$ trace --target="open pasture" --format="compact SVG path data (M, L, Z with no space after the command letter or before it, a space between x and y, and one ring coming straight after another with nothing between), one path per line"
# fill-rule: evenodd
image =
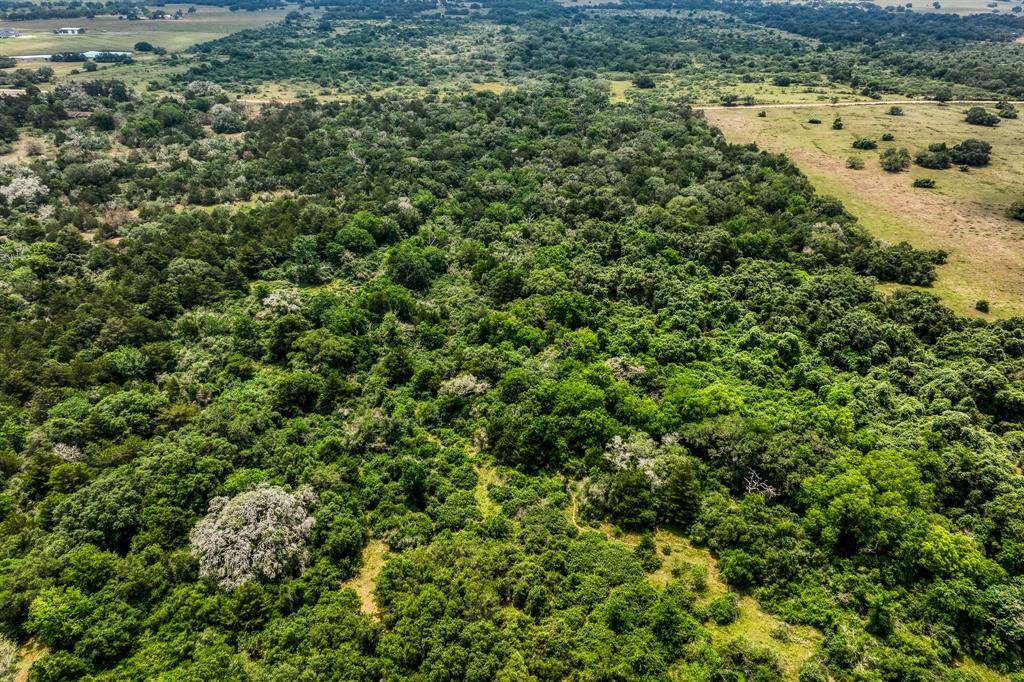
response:
M994 317L1024 313L1024 224L1005 217L1006 208L1024 193L1020 180L1024 175L1024 120L1004 120L994 128L970 125L963 121L966 104L904 103L904 116L888 116L888 106L814 106L766 109L766 117L759 117L757 108L706 110L706 117L734 143L756 142L763 149L788 154L821 193L835 195L877 237L894 242L905 240L918 248L943 249L949 253L948 263L942 267L934 290L959 312L972 315L977 299L989 300ZM936 142L957 143L969 138L983 139L993 145L991 165L983 168L931 170L912 165L908 172L889 173L881 169L877 155L887 147L905 147L913 154ZM856 151L851 145L858 136L879 140L878 150ZM938 185L933 189L912 188L914 178L933 178ZM848 157L861 157L866 165L861 171L847 168ZM843 130L831 129L835 116L842 116ZM894 134L893 142L881 142L884 132ZM808 123L814 117L822 123Z
M183 50L198 43L219 38L234 32L282 20L288 10L271 10L255 12L235 11L219 7L197 6L197 11L178 20L148 20L130 21L114 16L98 16L94 18L56 19L7 23L3 26L14 28L23 33L23 37L0 40L0 56L50 54L59 52L112 51L131 51L136 43L144 41L171 51ZM52 32L58 27L83 27L87 31L81 35L58 35ZM178 9L187 10L189 5L168 5L161 9L173 15Z

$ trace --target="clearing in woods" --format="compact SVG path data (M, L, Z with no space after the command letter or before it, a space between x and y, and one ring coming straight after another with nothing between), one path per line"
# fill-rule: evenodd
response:
M978 314L973 307L978 299L989 300L993 317L1024 314L1024 223L1006 218L1005 209L1024 194L1019 178L1024 177L1024 120L1009 119L992 128L967 124L964 119L965 104L924 102L902 105L904 116L890 116L885 106L845 106L812 105L789 108L766 108L766 117L758 117L758 108L708 109L704 112L709 122L721 129L729 141L736 143L756 142L761 149L787 154L821 193L834 195L877 237L892 242L907 241L918 248L947 250L949 257L932 289L961 314ZM888 146L905 147L913 154L936 142L957 143L969 138L981 139L993 144L991 165L983 168L931 170L912 165L908 172L890 173L881 170L877 155ZM851 145L858 136L878 139L878 150L856 151ZM915 178L933 178L938 185L932 190L911 187ZM846 168L850 156L862 157L866 167L860 171ZM843 130L832 130L831 122L838 114L844 122ZM894 134L893 142L881 142L884 132ZM815 117L821 124L808 123Z

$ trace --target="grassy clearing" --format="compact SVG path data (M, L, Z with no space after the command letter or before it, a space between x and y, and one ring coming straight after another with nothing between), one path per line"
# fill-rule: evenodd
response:
M373 596L377 578L386 561L388 551L383 541L376 539L371 539L363 550L362 557L362 563L359 574L345 583L341 586L354 589L361 599L363 612L369 614L376 614L378 609Z
M1006 207L1024 193L1019 183L1024 171L1024 120L1005 120L996 128L973 126L963 122L964 105L923 103L903 105L905 116L888 116L886 107L873 106L832 108L827 105L768 110L765 118L760 118L756 109L708 110L705 115L735 143L755 142L764 149L789 155L820 192L836 196L877 237L894 242L905 240L920 248L941 248L950 253L949 262L939 268L939 279L933 290L961 314L977 314L973 305L979 298L990 301L993 316L1004 317L1024 312L1024 224L1005 217ZM909 172L893 174L880 170L877 154L887 146L902 146L914 153L934 142L956 143L968 138L984 139L993 145L992 165L964 173L955 168L939 171L912 166ZM863 136L879 140L886 131L896 136L894 142L879 142L879 149L863 153L850 148L854 139ZM912 181L919 176L936 179L937 187L931 190L912 188ZM859 155L866 162L863 170L846 169L846 158ZM830 123L837 114L845 121L843 130L832 130ZM820 118L822 125L809 124L809 118Z
M18 55L51 54L57 52L81 52L93 50L132 51L137 42L144 41L171 51L179 51L198 43L219 38L234 32L282 20L289 10L270 10L257 12L231 11L225 8L198 5L197 12L179 20L153 20L127 21L114 16L98 16L94 18L58 19L18 22L11 24L26 36L0 41L0 55ZM55 35L52 30L64 26L79 26L87 29L84 35ZM188 5L167 5L162 9L171 15L179 9L187 10Z
M484 518L500 513L500 507L490 497L488 491L488 485L500 483L500 478L496 470L492 467L485 465L478 465L476 469L478 478L476 486L474 490L474 496L477 506Z
M626 103L631 98L627 95L627 91L633 87L631 80L610 80L611 92L610 101L613 103Z
M741 637L772 650L778 654L786 680L797 680L800 666L818 651L823 635L813 628L804 626L791 626L763 610L755 599L749 596L741 596L739 603L740 617L728 626L707 625L715 644L720 645ZM670 529L662 528L655 532L654 539L662 558L662 566L648 576L649 581L658 588L664 588L672 578L673 568L696 566L707 576L707 589L700 600L703 604L730 591L718 573L716 561L706 549L695 547L684 537ZM620 543L632 549L639 543L641 535L625 532L606 522L596 528L611 541ZM575 495L567 511L571 522L583 531L592 531L596 529L577 522ZM670 672L674 679L684 680L689 675L685 669ZM784 631L790 634L786 641L777 640L772 634Z
M27 682L29 678L29 671L34 663L47 653L48 649L44 646L33 640L31 640L19 649L19 658L12 682Z
M751 83L736 82L734 77L705 70L702 65L697 64L682 72L655 76L656 88L647 91L638 91L628 79L610 79L611 94L610 98L613 103L627 102L635 98L638 92L643 92L650 97L670 97L687 101L696 104L720 104L725 96L732 95L741 101L751 96L759 104L829 104L833 99L843 102L863 101L864 97L848 87L831 84L778 86L766 81Z
M509 87L509 85L505 83L497 81L489 81L485 82L473 83L470 87L471 90L475 92L488 92L499 95L505 92Z
M978 677L982 682L1006 682L1011 679L1009 676L996 671L982 664L976 662L970 659L966 659L960 663L959 668L968 673L972 673Z
M689 101L697 103L720 103L724 95L734 95L742 101L745 97L753 97L758 104L829 104L833 98L843 102L860 100L864 98L849 87L831 84L778 86L767 82L755 83L723 83L713 87L700 84L683 84L676 86L671 86Z

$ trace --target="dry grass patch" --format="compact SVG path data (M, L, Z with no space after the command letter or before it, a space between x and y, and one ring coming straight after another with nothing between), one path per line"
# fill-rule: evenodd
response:
M610 101L613 103L625 103L630 99L627 95L627 90L633 87L631 80L611 80L611 92Z
M19 659L12 682L27 682L29 678L29 671L33 664L47 653L48 649L40 643L31 640L19 649Z
M371 539L363 550L361 567L358 575L342 584L342 586L353 589L359 595L362 605L362 612L369 614L376 614L379 610L373 596L377 578L387 559L388 551L383 541L376 539Z

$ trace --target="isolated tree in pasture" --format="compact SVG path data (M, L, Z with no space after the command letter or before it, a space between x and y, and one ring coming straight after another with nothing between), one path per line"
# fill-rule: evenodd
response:
M966 112L965 120L968 124L992 127L998 124L1000 120L999 116L991 113L981 106L972 107Z
M953 146L950 152L952 160L955 164L969 166L980 167L988 165L992 148L991 144L982 140L974 139L967 139L958 144Z
M910 164L910 156L909 151L905 148L901 147L899 148L893 148L885 149L880 155L879 159L882 168L889 172L899 172L907 169Z

